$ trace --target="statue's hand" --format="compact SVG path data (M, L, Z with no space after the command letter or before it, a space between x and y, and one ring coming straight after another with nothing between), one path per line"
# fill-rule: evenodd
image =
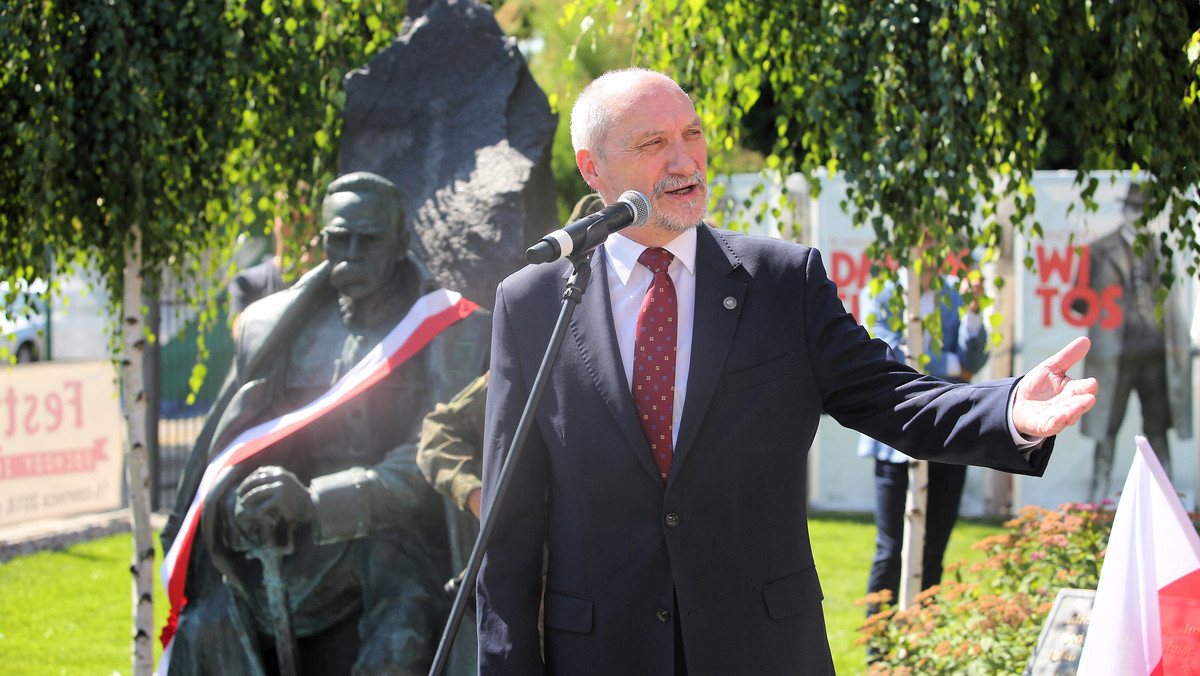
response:
M266 466L256 470L238 485L234 516L241 530L252 538L281 522L293 525L309 523L314 519L315 510L311 492L292 472L276 466Z

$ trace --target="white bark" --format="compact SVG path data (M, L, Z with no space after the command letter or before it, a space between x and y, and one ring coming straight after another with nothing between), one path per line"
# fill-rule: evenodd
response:
M914 460L909 463L909 479L906 500L904 537L902 547L901 578L896 607L905 608L911 606L915 597L921 590L928 487L928 462L921 460ZM923 328L920 307L920 297L922 293L920 278L915 268L910 268L906 287L907 353L909 364L920 371L920 358L924 351ZM914 257L920 255L919 250L914 252Z
M132 662L134 676L150 676L153 672L154 603L153 580L154 554L153 534L150 522L150 482L146 436L146 397L143 374L143 355L146 344L142 305L141 230L135 225L132 230L134 243L126 250L121 332L122 342L121 374L128 441L126 468L134 547L132 564L134 629Z

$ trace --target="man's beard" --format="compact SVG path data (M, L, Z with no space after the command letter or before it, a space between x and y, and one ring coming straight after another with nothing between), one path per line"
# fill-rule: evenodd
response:
M658 228L672 232L684 232L698 226L708 208L708 193L705 173L697 171L689 177L679 177L669 176L656 183L653 189L652 201L658 201L668 191L694 184L697 192L688 203L701 202L701 207L699 215L694 217L681 216L661 210L652 209L651 224Z

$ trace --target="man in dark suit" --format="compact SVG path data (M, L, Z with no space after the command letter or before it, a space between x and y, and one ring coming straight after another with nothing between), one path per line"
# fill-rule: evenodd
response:
M1055 433L1073 422L1094 402L1095 381L1071 381L1064 372L1087 352L1083 337L1021 379L963 386L920 375L900 363L846 313L816 251L794 243L715 230L701 223L707 204L706 143L701 121L687 95L666 75L638 69L608 73L582 91L571 116L578 169L609 205L630 188L651 197L651 222L613 236L591 257L592 289L576 310L503 502L494 509L497 477L555 322L569 264L526 267L498 287L485 432L483 500L495 528L478 578L480 674L638 675L833 674L806 520L807 453L822 413L914 456L1032 474L1043 471ZM544 598L544 646L539 641L539 600Z

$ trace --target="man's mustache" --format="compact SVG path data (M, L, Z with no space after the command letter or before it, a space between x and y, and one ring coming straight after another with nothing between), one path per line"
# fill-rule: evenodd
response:
M369 276L370 272L369 268L365 263L354 261L341 261L333 266L331 270L331 276L337 278L349 281Z
M688 177L674 176L668 176L663 178L654 185L653 196L656 198L662 197L666 192L694 185L703 194L707 193L706 177L704 173L698 170Z

